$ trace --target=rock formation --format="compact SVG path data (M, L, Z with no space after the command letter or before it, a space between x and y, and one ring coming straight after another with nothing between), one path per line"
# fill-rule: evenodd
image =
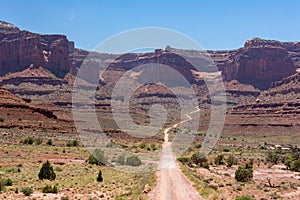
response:
M63 77L69 70L70 66L69 59L69 49L73 50L72 49L72 43L67 40L66 36L62 35L41 35L21 30L11 24L4 22L0 22L0 75L4 75L10 72L14 72L23 70L27 68L31 65L38 67L43 67L49 70L55 74L59 77Z
M111 76L107 76L106 82L115 81L121 75L120 71L124 72L135 67L148 63L158 63L169 66L177 71L181 74L191 83L196 83L197 81L191 72L194 68L190 62L202 65L206 62L203 57L208 56L214 62L226 81L236 80L243 84L250 84L261 90L268 89L272 82L278 81L295 73L297 67L300 67L300 42L282 42L271 40L264 40L257 38L247 41L243 47L236 50L208 51L184 50L174 49L168 46L165 50L158 50L152 53L115 55L91 52L84 50L74 48L74 42L68 41L65 35L43 35L21 30L13 25L5 22L0 21L0 77L10 73L19 72L29 68L43 68L53 73L56 77L61 79L68 73L76 75L78 70L85 59L93 65L102 67L106 64L110 64L109 71ZM158 78L162 77L177 84L172 74L160 72L156 74ZM144 77L149 73L153 74L149 68L148 72L143 71L140 75L144 75ZM41 79L31 78L27 82L31 80L35 83L46 78ZM49 81L54 84L67 83L64 81ZM208 67L204 69L209 72L211 63L207 62ZM10 84L14 81L6 79L6 82ZM16 76L14 80L20 81ZM98 73L93 73L96 77Z
M237 80L243 83L250 83L258 87L265 88L269 87L270 83L279 80L295 73L296 69L293 60L289 57L287 49L283 48L281 45L277 45L270 41L255 39L245 42L244 48L238 49L235 53L230 56L228 61L226 61L225 66L222 70L222 74L223 74L226 81Z

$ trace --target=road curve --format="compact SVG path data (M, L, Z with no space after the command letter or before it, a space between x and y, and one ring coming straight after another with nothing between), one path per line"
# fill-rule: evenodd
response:
M192 183L188 180L180 169L179 165L176 162L176 157L172 151L172 146L171 148L172 143L168 141L169 134L170 128L177 127L180 123L184 123L192 119L190 115L186 115L187 119L184 120L179 123L165 129L164 132L164 141L162 149L162 154L159 165L159 170L157 171L158 183L155 189L150 193L150 199L155 200L201 200L203 199L192 185ZM189 114L192 114L200 110L197 106L197 109Z

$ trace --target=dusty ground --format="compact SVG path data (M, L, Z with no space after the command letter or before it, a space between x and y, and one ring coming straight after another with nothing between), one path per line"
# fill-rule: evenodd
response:
M176 162L176 158L172 150L172 142L169 142L169 132L171 128L176 128L179 124L179 123L165 129L164 132L165 135L164 140L161 159L159 164L159 168L157 173L158 181L156 188L150 193L150 198L154 200L170 200L168 199L177 200L187 199L194 200L200 200L202 199L197 191L193 186L192 182L188 180L182 172L179 166ZM189 115L186 115L187 119L180 122L183 123L192 119ZM199 111L198 107L193 113Z

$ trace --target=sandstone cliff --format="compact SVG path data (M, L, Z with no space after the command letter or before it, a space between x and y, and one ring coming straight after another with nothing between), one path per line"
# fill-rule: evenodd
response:
M263 40L256 38L255 39L247 41L244 46L244 47L237 50L233 54L229 56L229 60L225 61L224 68L222 69L222 73L226 81L237 80L243 83L249 83L254 85L259 88L264 89L269 87L272 82L280 80L286 77L291 75L296 72L296 67L290 55L288 50L292 49L289 44L281 43L274 41Z
M66 36L62 35L41 35L21 30L11 24L4 22L0 22L0 75L4 75L10 72L14 72L23 70L27 68L31 65L37 67L41 66L49 70L59 77L63 77L69 70L70 66L69 59L69 49L72 50L72 43L67 40Z

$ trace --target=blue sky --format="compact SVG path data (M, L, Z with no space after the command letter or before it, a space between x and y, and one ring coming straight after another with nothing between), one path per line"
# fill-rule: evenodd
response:
M20 0L7 0L1 2L0 20L6 21L14 24L20 28L39 33L59 33L67 35L69 39L74 41L77 47L85 49L92 49L98 44L107 38L120 32L135 28L146 27L159 27L173 29L188 35L194 39L206 49L232 49L240 47L244 44L245 40L255 37L259 37L267 39L274 39L282 41L300 41L300 1L296 0L288 0L284 1L272 0L246 0L242 1L234 0L206 0L182 1L172 0L168 1L162 0L122 0L118 1L74 0L63 0L59 1L51 0L28 0L24 1Z

